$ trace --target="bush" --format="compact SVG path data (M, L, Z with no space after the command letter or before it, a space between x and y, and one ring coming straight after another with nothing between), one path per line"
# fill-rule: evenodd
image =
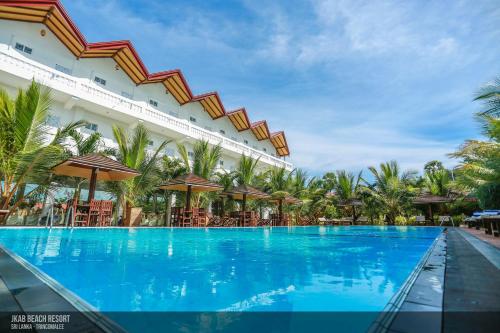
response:
M397 216L395 220L395 225L405 225L409 224L409 220L406 217L402 216Z

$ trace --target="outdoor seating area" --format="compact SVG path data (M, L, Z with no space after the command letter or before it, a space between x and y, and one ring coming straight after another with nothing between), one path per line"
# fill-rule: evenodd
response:
M474 228L477 230L484 230L485 234L494 236L495 237L500 237L500 210L487 210L480 212L475 212L472 216L464 220L468 228Z

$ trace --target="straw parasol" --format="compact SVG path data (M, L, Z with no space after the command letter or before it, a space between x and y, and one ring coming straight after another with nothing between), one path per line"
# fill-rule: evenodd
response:
M160 189L168 190L172 190L186 192L186 210L190 210L191 206L191 192L206 192L221 191L224 189L223 186L217 184L196 175L191 173L190 173L175 178L160 186Z
M283 203L295 205L302 204L302 200L296 198L288 194L286 194L282 196L277 196L273 201L278 203L278 209L279 223L282 224L283 218Z
M246 203L247 199L267 199L272 198L268 194L250 186L242 184L224 193L226 195L231 197L236 200L242 200L243 224L245 224L246 214L245 216L246 207Z
M430 217L430 221L434 221L433 217L432 204L437 204L448 203L452 201L452 199L448 197L441 196L429 194L422 194L414 199L413 202L416 205L428 205L428 210Z
M90 179L88 201L89 202L94 198L97 180L108 181L119 181L133 178L141 174L133 169L129 168L114 160L100 154L95 153L87 155L71 157L52 168L53 173L57 175L85 178Z
M352 218L353 218L353 222L356 222L357 219L356 214L356 207L360 207L364 204L363 203L360 199L355 198L351 198L351 199L344 200L339 203L338 206L341 207L352 207L353 212L352 210L353 215Z

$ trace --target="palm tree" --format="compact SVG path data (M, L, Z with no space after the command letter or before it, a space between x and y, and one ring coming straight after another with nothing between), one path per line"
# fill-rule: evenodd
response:
M430 172L429 171L425 172L423 180L424 189L429 193L434 195L446 197L450 194L451 185L451 181L450 172L444 168L439 170Z
M63 145L70 131L84 125L82 121L71 123L62 128L57 130L51 140L47 134L49 129L46 122L52 102L50 89L43 88L37 83L33 81L25 91L20 90L14 100L10 98L5 90L0 88L0 209L14 209L27 198L41 190L44 186L39 186L26 194L22 190L14 200L14 195L28 183L46 185L50 184L50 169L62 159L64 150Z
M500 76L492 83L487 85L479 90L474 100L480 100L485 102L485 110L479 114L482 115L500 117Z
M78 131L73 129L69 131L68 135L73 142L72 149L66 149L66 153L68 157L73 156L84 156L89 154L103 151L102 135L98 132L95 132L87 136L84 135ZM85 178L74 177L75 189L73 199L79 200L80 195L81 187L86 180Z
M455 169L456 181L456 185L467 191L473 191L478 198L480 205L483 209L488 208L495 208L500 206L500 119L481 115L479 119L483 122L483 134L490 139L488 141L472 140L468 140L454 153L450 154L450 156L461 160L460 165Z
M125 207L125 218L130 208L134 207L140 197L150 192L155 190L160 181L159 154L165 148L169 141L163 141L153 153L149 154L147 150L150 140L150 134L146 127L142 124L138 124L132 133L128 133L122 128L117 126L113 126L113 134L118 146L116 154L119 161L124 165L140 172L140 175L134 178L122 181L109 186L117 196L122 207Z
M287 195L290 195L290 193L292 182L292 177L293 171L289 172L284 168L271 168L267 173L267 182L268 192L272 194L270 195L278 200L278 212L279 220L283 222L283 201Z
M356 176L353 174L344 170L339 170L336 174L336 180L334 184L335 195L339 202L346 207L346 210L351 210L354 223L358 217L355 206L354 201L359 200L360 191L361 172Z
M401 172L399 166L395 160L390 162L382 163L380 165L380 170L378 170L374 167L369 167L369 169L375 179L375 184L370 184L365 181L366 185L367 185L366 190L380 205L387 218L389 224L395 224L396 217L404 212L407 207L408 209L411 205L412 194L409 185L415 174L414 172Z
M188 173L192 173L196 175L209 180L214 178L216 169L217 170L222 153L222 149L220 145L213 146L211 147L208 141L201 140L196 142L193 147L193 159L191 163L186 146L179 144L177 146L180 156ZM193 197L194 204L199 207L203 203L208 204L211 198L211 195L206 193L195 193Z
M251 157L247 157L246 155L242 155L240 158L237 169L235 171L235 179L238 185L251 185L253 182L256 174L256 170L258 162L259 162L260 158L256 159L252 159Z
M161 176L162 183L168 182L168 181L186 173L186 169L183 163L180 159L164 156L162 160L161 169ZM164 190L165 214L165 225L170 225L171 210L172 202L172 198L173 192L168 190Z

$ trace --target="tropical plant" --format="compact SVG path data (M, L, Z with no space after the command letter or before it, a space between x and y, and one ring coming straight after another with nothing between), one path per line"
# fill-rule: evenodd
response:
M122 128L117 126L113 126L113 134L118 146L116 153L116 157L123 165L136 170L141 173L137 177L110 184L109 187L117 196L122 207L125 207L125 218L129 207L134 207L138 201L140 197L155 190L160 181L159 154L165 148L169 141L163 141L151 155L147 150L150 140L150 134L147 128L142 124L138 124L131 134Z
M12 100L5 90L0 89L0 145L0 209L14 209L27 198L41 190L41 186L35 187L29 193L24 193L24 187L29 183L47 186L50 182L50 169L62 159L64 150L63 145L70 131L84 125L82 121L71 123L60 129L50 139L49 130L46 122L52 102L50 90L33 81L25 91L19 90L16 98ZM19 191L18 195L14 199L14 195Z
M490 139L486 141L476 140L468 140L454 153L450 154L450 156L461 160L459 166L455 169L456 183L466 190L471 191L478 197L481 208L498 208L500 205L500 119L487 116L478 117L483 124L483 134Z
M220 145L211 146L207 141L201 140L196 142L193 147L193 158L192 162L190 161L188 151L185 145L179 144L177 146L181 159L187 172L192 173L205 179L212 180L219 165L220 159L221 159L222 149ZM208 204L208 203L213 197L207 193L195 193L193 196L194 205L200 207Z
M474 100L484 101L484 110L479 114L487 116L500 117L500 76L494 82L487 85L480 89L476 96Z
M184 174L187 172L186 168L183 163L180 159L167 156L164 156L161 165L160 176L162 183L164 183ZM171 210L172 202L173 191L164 190L165 214L164 225L170 225Z
M337 200L343 205L345 210L353 217L353 221L355 222L359 216L357 214L354 201L359 200L360 191L361 172L356 176L352 173L344 170L339 170L336 174L336 180L334 184L335 195Z
M403 215L403 211L410 209L413 195L410 187L409 186L415 175L415 172L401 172L399 166L395 160L390 162L382 163L380 165L380 170L378 170L374 167L368 167L375 180L374 184L370 184L365 180L366 186L366 192L373 197L381 207L383 212L386 216L387 220L389 224L394 224L398 215Z
M243 154L240 158L237 169L234 171L235 177L234 177L238 185L250 185L253 183L256 173L257 166L260 158L254 159Z
M94 153L101 152L105 150L102 141L102 135L98 132L94 132L87 136L74 129L73 129L68 132L68 135L72 142L70 149L66 149L66 153L67 157L74 156L83 156ZM77 200L80 196L81 187L88 179L77 177L73 177L73 185L75 186L75 190L73 198Z

